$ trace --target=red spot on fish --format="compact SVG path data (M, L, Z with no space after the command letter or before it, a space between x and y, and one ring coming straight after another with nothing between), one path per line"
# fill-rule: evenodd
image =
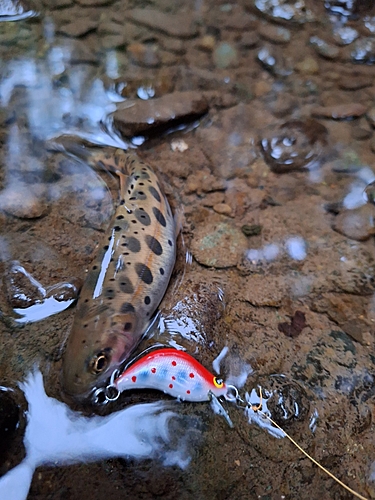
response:
M190 373L189 376L190 378L194 378L194 373Z
M156 373L156 368L152 368L151 371L152 373Z
M136 382L137 377L136 376L132 376L132 381L135 382Z
M177 362L176 364L176 361L172 361L172 366L176 366Z
M173 384L169 384L169 388L173 389L171 388L173 388Z
M188 390L186 392L187 394L191 394L189 393L192 391Z
M172 376L172 380L176 380L176 377L174 376Z

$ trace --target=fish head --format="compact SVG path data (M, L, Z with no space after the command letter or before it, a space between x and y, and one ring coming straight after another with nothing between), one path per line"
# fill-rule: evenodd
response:
M140 338L139 323L135 314L131 312L110 317L103 317L98 319L88 320L83 324L74 324L67 343L63 361L63 386L66 393L78 399L85 399L95 390L107 384L112 374L131 353L136 346Z

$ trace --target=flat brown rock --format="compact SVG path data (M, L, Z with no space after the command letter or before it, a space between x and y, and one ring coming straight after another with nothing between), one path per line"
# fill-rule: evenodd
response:
M360 117L366 113L367 107L359 103L353 103L342 104L327 106L323 106L317 107L312 110L312 116L317 117L322 117L336 119L344 119Z
M88 18L87 19L79 18L62 26L58 28L57 32L71 37L79 37L83 36L97 28L97 22Z
M127 18L135 22L156 30L160 31L170 36L173 36L181 38L190 38L196 36L198 32L192 18L187 14L167 14L155 9L146 9L136 8L127 12Z
M188 92L175 92L159 98L143 101L138 99L132 103L126 101L125 107L121 108L114 112L113 119L115 128L124 136L131 137L137 135L147 134L154 129L162 128L187 118L199 117L208 111L208 103L204 96L199 92L190 91Z

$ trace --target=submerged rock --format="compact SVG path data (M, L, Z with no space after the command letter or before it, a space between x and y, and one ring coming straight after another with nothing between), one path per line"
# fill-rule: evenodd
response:
M216 67L222 69L230 67L238 66L238 58L236 49L229 43L224 42L219 44L216 48L213 53L213 60Z
M359 117L365 114L367 110L367 107L360 103L351 102L351 103L340 104L328 106L320 106L312 109L312 116L317 117L321 117L330 118L338 120L343 119L351 119Z
M173 36L181 38L190 38L196 36L198 32L197 27L192 18L187 14L167 14L155 9L145 8L136 8L127 12L127 18L135 22L156 30L160 31L170 36Z
M374 223L375 211L375 207L369 203L360 207L350 210L345 210L339 213L335 218L332 224L332 228L336 231L352 239L359 241L365 241L375 235L375 227Z
M130 105L129 101L126 102L123 108L119 108L113 115L114 126L123 136L128 137L143 135L148 135L158 130L172 126L187 120L197 119L208 111L208 103L204 96L199 92L190 91L192 92L176 92L162 97L145 101L136 100Z
M283 124L275 129L272 129L261 138L259 142L264 158L271 170L277 173L281 173L304 168L309 168L318 166L322 158L324 147L327 143L328 131L323 125L313 119L303 120L292 120Z
M351 58L353 61L358 63L373 64L375 63L375 39L371 37L364 37L357 40L354 45L353 49L351 53Z
M247 240L242 231L233 224L226 222L217 221L217 220L209 220L197 227L191 245L192 254L197 261L203 265L218 268L226 268L236 266L247 247Z

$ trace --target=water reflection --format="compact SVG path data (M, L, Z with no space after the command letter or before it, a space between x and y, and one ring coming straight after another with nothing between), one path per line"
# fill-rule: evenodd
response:
M186 467L190 461L181 442L176 450L170 449L169 421L177 415L170 410L171 405L164 403L139 404L105 417L95 416L88 418L74 412L65 404L47 396L44 389L42 374L38 369L29 374L20 386L28 403L27 423L24 441L26 456L22 462L0 479L0 498L4 499L21 500L26 499L35 469L42 465L56 466L119 457L140 459L161 457L165 464Z

